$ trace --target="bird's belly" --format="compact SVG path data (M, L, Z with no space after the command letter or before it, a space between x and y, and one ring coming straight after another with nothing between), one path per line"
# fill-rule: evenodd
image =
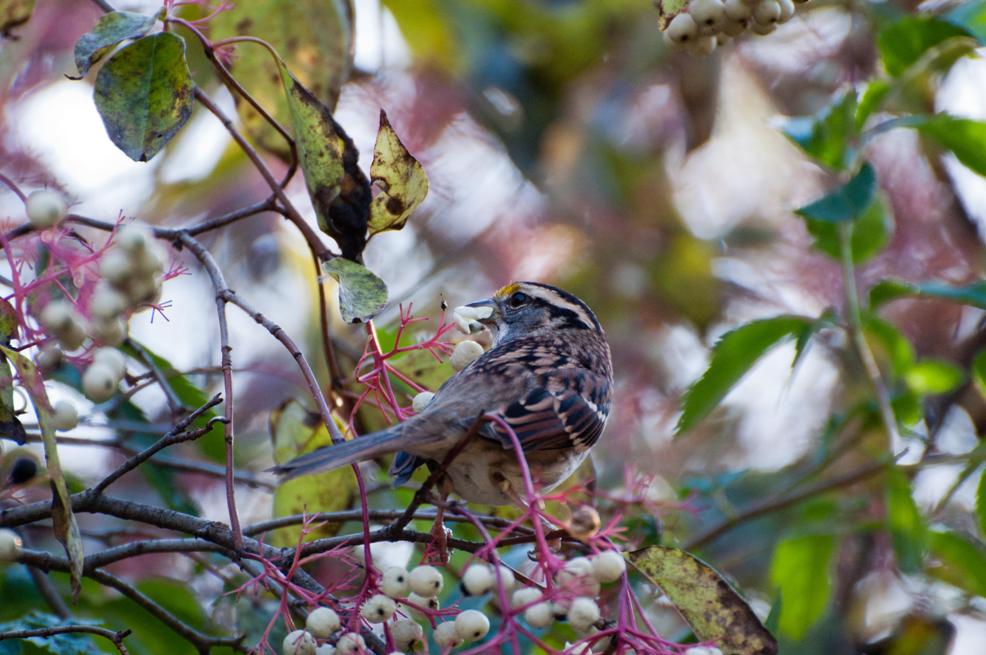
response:
M516 499L525 495L523 478L514 450L505 450L498 444L475 438L451 464L447 473L456 494L467 501L481 504L502 505L516 504ZM553 450L527 453L527 461L537 489L543 492L551 490L566 480L583 462L588 452L577 453L571 450Z

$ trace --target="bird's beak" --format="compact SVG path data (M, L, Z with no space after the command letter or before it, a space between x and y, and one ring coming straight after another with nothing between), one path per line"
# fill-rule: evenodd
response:
M496 323L499 312L499 306L496 300L492 298L489 298L464 305L474 309L473 316L474 320L484 325L488 325Z

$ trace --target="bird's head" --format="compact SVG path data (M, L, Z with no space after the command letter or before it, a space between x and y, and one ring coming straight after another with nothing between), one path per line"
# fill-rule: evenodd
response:
M514 282L499 289L491 298L471 303L465 306L474 309L486 308L490 310L488 316L476 317L476 321L490 329L496 342L516 337L548 332L589 330L602 334L600 323L589 307L574 295L553 286L535 282Z

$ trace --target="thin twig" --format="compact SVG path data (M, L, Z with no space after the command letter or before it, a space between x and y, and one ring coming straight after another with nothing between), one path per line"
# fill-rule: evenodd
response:
M86 633L100 636L112 642L121 655L128 655L128 652L122 641L132 633L131 629L116 631L102 627L82 624L73 624L23 630L16 630L4 632L0 632L0 641L14 639L45 638L61 634L74 633Z
M141 361L149 371L164 394L170 410L172 418L176 417L185 409L182 402L172 387L166 376L157 365L146 348L138 342L128 337L125 341L125 344L134 350Z

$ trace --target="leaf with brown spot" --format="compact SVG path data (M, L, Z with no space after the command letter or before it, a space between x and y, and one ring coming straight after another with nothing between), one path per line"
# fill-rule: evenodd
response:
M281 66L281 77L286 95L301 166L320 228L337 242L344 257L358 262L366 243L366 233L371 203L369 182L358 166L358 152L350 138L334 119L329 108L300 83L286 66Z
M273 517L279 517L307 513L339 511L352 507L356 497L356 483L354 474L350 467L343 467L335 470L295 478L280 485L274 494ZM296 400L288 400L272 413L270 419L270 429L275 461L279 464L320 447L330 445L331 439L318 413L309 411ZM296 546L302 528L296 525L277 529L270 536L269 543L278 547ZM306 534L306 540L332 536L338 533L341 523L335 522L322 525Z
M354 54L353 23L354 14L351 0L237 0L233 8L214 17L209 23L212 38L218 40L236 36L259 36L272 45L304 86L312 91L319 101L331 110L335 108L342 86L350 76ZM284 127L290 128L291 114L287 99L278 91L279 64L264 47L251 43L241 43L236 46L236 56L231 68L236 78L259 103ZM260 146L287 161L290 157L289 146L270 124L247 103L237 98L239 112L247 132Z
M370 170L371 182L379 187L380 191L373 199L370 206L369 229L370 237L382 231L402 229L410 216L426 197L429 189L428 178L422 166L407 150L392 127L385 112L381 110L379 127Z
M63 544L70 563L70 576L73 596L79 594L83 570L84 556L83 543L78 524L72 510L69 494L60 465L54 430L51 425L51 407L47 397L42 378L31 360L18 352L0 345L0 354L4 355L13 363L22 384L29 396L35 409L42 436L46 462L52 494L52 514L55 536Z
M629 562L653 583L662 589L700 640L714 642L725 655L775 655L778 651L777 642L760 621L750 607L719 573L706 563L680 549L660 546L652 546L627 554Z

